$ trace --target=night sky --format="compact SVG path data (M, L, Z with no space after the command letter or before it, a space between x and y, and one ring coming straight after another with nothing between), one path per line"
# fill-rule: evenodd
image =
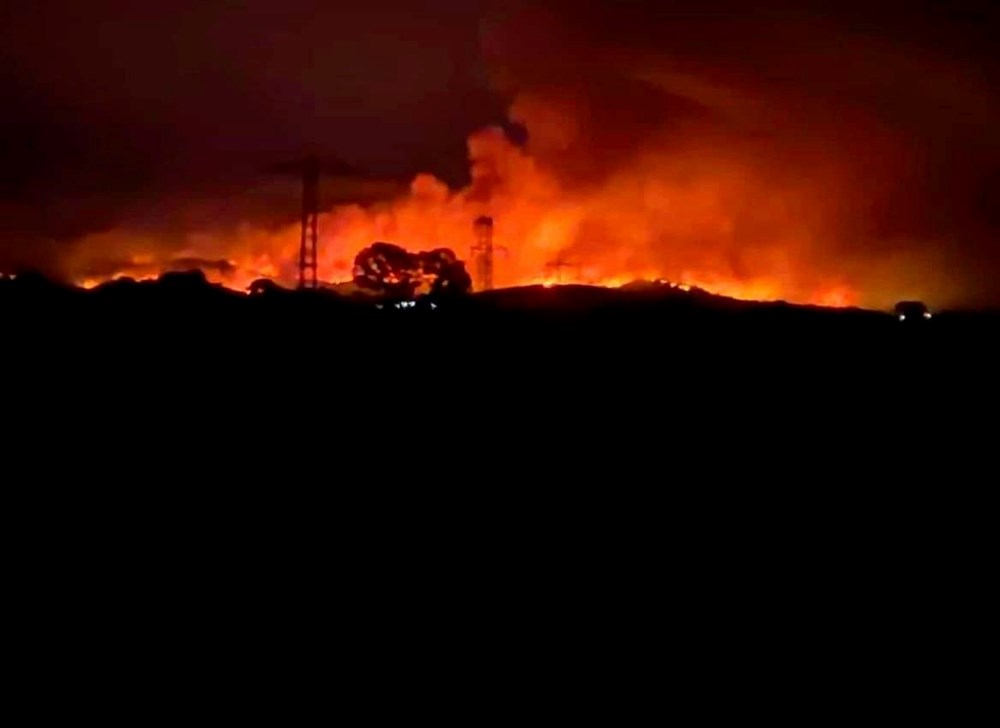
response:
M878 193L856 207L870 240L935 247L953 260L972 303L1000 303L1000 89L995 41L1000 35L1000 9L988 2L823 3L653 2L594 3L372 0L351 5L317 0L276 0L135 2L131 0L43 0L8 4L0 16L0 157L0 266L30 263L44 268L66 243L87 233L128 225L170 234L246 221L268 225L295 218L294 185L262 180L261 169L311 149L334 153L372 175L404 179L426 170L457 186L467 181L466 137L477 128L505 122L511 101L526 92L569 98L586 107L593 143L582 170L673 118L702 117L726 129L837 149L859 186L875 178Z

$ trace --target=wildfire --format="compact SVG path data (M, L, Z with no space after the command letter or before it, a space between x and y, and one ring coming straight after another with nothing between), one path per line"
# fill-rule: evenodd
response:
M338 206L320 216L319 278L332 284L351 280L354 255L376 241L391 242L413 252L447 246L468 262L473 241L472 221L484 214L496 220L496 254L495 286L581 284L616 286L638 279L662 280L742 299L778 299L831 306L857 305L865 297L847 267L828 274L829 262L822 257L825 229L841 210L818 181L772 174L755 157L694 140L682 147L654 143L626 155L610 170L576 172L587 162L568 153L576 140L560 138L558 144L544 135L570 134L548 114L541 137L522 147L512 142L498 129L481 130L470 137L471 184L456 191L427 173L415 177L406 196L370 207ZM166 250L157 240L118 230L79 240L65 263L69 276L85 287L125 276L143 280L171 270L201 268L209 280L243 291L257 278L271 278L288 286L296 281L299 239L298 224L267 231L248 224L229 234L201 232ZM519 113L531 131L531 104Z

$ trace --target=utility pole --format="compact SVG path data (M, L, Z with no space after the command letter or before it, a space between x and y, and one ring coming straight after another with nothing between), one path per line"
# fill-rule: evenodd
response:
M561 256L560 256L546 264L546 269L555 269L556 281L557 285L562 283L563 269L568 268L579 268L578 264L571 263Z
M309 156L301 160L273 165L267 169L273 173L298 177L302 182L301 234L298 267L299 272L298 281L298 289L314 289L318 287L318 220L320 203L319 192L320 176L355 177L357 173L350 166L338 160L321 160L315 156Z
M478 291L488 291L493 289L494 252L508 253L507 248L500 246L494 246L493 239L494 224L492 218L488 216L479 216L474 222L474 243L471 249L474 272L474 288Z
M298 288L303 289L307 288L316 289L318 281L318 232L320 164L317 158L311 157L304 160L302 167L303 195Z

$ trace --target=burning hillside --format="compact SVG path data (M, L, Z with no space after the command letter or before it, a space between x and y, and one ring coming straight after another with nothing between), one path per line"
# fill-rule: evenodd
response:
M518 145L500 128L481 129L468 139L471 184L455 191L429 173L416 176L405 195L373 206L336 206L320 216L319 278L332 283L351 279L354 255L377 240L391 242L413 251L449 248L466 258L474 242L472 222L484 214L496 220L495 283L497 287L552 282L615 285L641 278L670 280L740 299L775 299L836 306L860 304L883 306L928 284L926 261L884 255L877 266L864 251L866 233L852 217L876 200L878 174L863 184L854 178L849 165L829 150L723 132L683 110L674 117L665 109L663 125L643 123L623 137L602 127L601 112L593 112L586 100L563 94L522 93L512 108L511 118L527 130L528 142ZM167 250L158 240L118 230L82 238L62 261L65 274L86 287L119 276L152 277L164 271L198 267L211 279L238 289L263 276L291 285L295 281L300 231L295 223L274 231L246 224L233 233L192 233Z
M329 150L374 181L401 183L393 193L357 190L341 178L322 180L318 277L331 283L351 279L354 256L375 242L393 243L413 252L446 248L470 260L475 219L495 220L495 286L570 281L610 285L636 279L665 279L743 298L887 307L898 300L923 299L937 306L997 303L1000 185L994 24L964 21L942 8L789 11L779 3L586 3L545 0L447 4L433 11L391 1L345 11L329 4L288 0L273 14L239 3L221 10L192 0L190 13L150 4L97 3L85 14L67 1L20 6L3 27L9 121L3 135L6 162L0 182L0 271L32 271L90 286L119 276L146 278L193 267L238 290L259 277L295 284L299 242L295 185L263 174L270 165Z
M772 88L760 80L742 87L738 76L678 70L662 57L607 51L578 40L545 56L558 65L515 58L521 44L488 37L483 53L501 56L494 64L508 73L495 84L512 99L508 126L483 128L468 137L469 184L456 190L431 174L417 174L403 195L379 204L330 206L319 220L318 278L332 283L351 279L355 254L378 240L414 251L448 248L467 260L474 244L473 220L485 215L495 220L497 254L493 279L496 287L551 282L614 285L637 279L665 279L738 298L885 307L902 298L926 298L939 303L956 296L958 273L948 269L947 244L913 232L921 214L914 186L924 163L912 140L866 109L842 104L832 116L818 95ZM297 223L274 229L248 221L237 229L188 231L166 244L153 233L139 234L122 227L82 238L58 259L64 276L87 286L118 276L152 277L166 270L198 266L212 279L238 289L263 276L294 284L300 243Z
M497 220L497 242L496 286L506 286L555 281L614 285L638 278L665 278L742 298L777 298L834 305L858 303L858 285L840 273L821 269L811 257L821 242L817 236L827 214L823 200L809 199L811 192L774 180L765 180L749 158L720 157L708 141L676 152L667 148L638 151L598 181L568 179L532 149L533 145L572 145L574 130L549 117L538 140L523 148L510 141L500 129L485 129L469 138L472 184L456 192L429 174L415 177L406 196L374 207L341 206L320 217L319 278L333 283L351 278L354 255L374 241L387 240L413 251L447 247L466 257L473 243L472 220L484 214ZM147 279L169 270L198 267L212 280L240 289L259 277L271 277L289 285L295 280L300 230L293 224L274 232L245 225L232 236L192 233L181 246L165 250L157 239L116 231L81 238L63 263L67 274L86 287L121 275Z

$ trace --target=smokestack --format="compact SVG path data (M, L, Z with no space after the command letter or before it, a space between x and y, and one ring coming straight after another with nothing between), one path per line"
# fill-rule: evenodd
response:
M479 291L487 291L493 289L493 218L486 216L480 216L474 222L474 244L472 248L472 255L475 274L475 289Z

